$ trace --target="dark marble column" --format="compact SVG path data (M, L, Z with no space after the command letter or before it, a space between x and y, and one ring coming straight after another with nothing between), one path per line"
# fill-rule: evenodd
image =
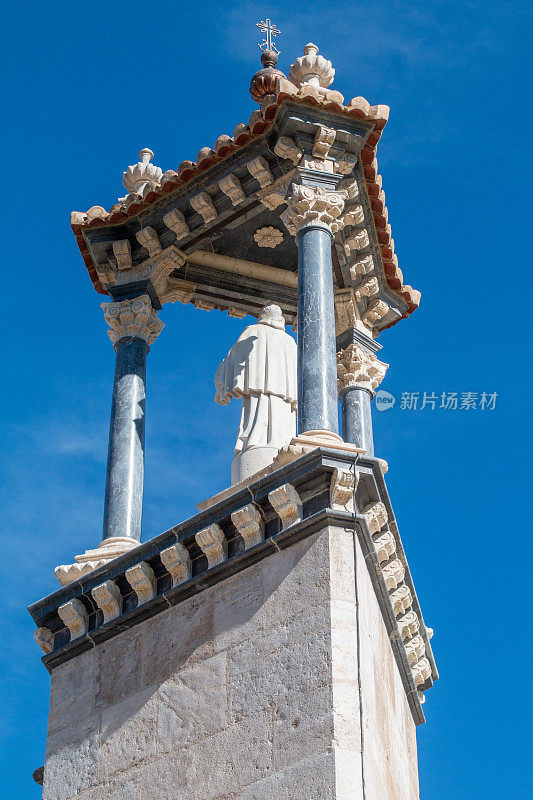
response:
M144 470L146 358L149 348L145 340L135 337L121 338L116 344L116 356L108 454L104 514L104 538L127 536L140 542L141 536L142 503Z
M374 456L371 406L371 402L375 392L385 375L388 365L378 360L376 353L380 348L379 344L353 326L337 336L337 367L339 398L341 404L342 430L343 439L366 451L367 455Z
M103 304L105 317L110 327L109 334L115 346L116 355L108 455L104 512L104 541L118 537L124 537L139 542L141 537L142 504L144 471L146 376L146 359L149 348L163 327L147 294L134 298Z
M337 380L334 306L331 247L333 236L327 228L317 225L307 225L299 230L296 237L298 248L298 433L314 430L326 430L338 434Z
M356 386L349 386L340 392L339 399L341 404L342 426L342 436L345 442L349 442L366 451L366 455L373 456L374 452L371 409L372 393L367 389Z
M341 177L300 166L298 173L299 182L293 183L282 218L290 233L295 235L298 249L298 435L311 431L328 431L339 439L334 301L332 258L333 233L341 227L340 217L344 208L344 193L335 191Z

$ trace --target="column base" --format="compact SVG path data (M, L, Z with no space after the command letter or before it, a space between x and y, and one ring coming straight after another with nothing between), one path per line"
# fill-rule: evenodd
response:
M290 443L279 451L278 455L274 461L275 468L278 468L293 461L303 455L318 447L327 447L352 453L365 454L366 451L350 443L344 441L341 436L330 431L324 430L311 430L300 434L296 437L292 439Z
M198 511L204 511L253 482L294 461L317 447L326 447L346 452L365 455L366 451L350 443L343 440L341 436L330 431L324 430L313 430L300 434L292 439L290 443L279 450L272 463L251 475L235 483L211 497L197 504ZM383 459L378 458L382 473L386 473L388 469L388 463Z
M137 547L141 543L129 537L111 537L103 540L99 546L95 549L85 551L85 553L75 556L75 563L68 565L60 565L55 568L54 574L61 586L65 586L90 572Z

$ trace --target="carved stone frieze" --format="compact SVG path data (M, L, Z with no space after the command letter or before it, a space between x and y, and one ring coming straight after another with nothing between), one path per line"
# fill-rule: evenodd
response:
M199 298L193 300L194 307L198 310L208 311L213 310L214 304L208 302Z
M293 184L292 193L288 201L288 206L286 210L280 217L291 234L294 235L305 226L312 225L318 225L327 229L334 234L342 228L342 222L340 218L344 208L344 198L341 193L318 188L305 187L300 184Z
M344 389L351 386L363 388L373 393L384 378L389 365L378 360L375 354L368 353L359 343L352 343L344 350L337 354L338 393Z
M272 506L281 520L283 529L301 520L302 516L302 504L301 499L297 491L292 485L287 483L270 492L268 496L269 501Z
M190 198L190 203L193 208L203 219L205 223L207 223L213 220L217 217L217 211L213 204L211 196L205 191L201 191Z
M366 311L362 316L362 320L367 326L371 328L387 314L390 307L385 301L378 299L371 303Z
M363 512L366 521L371 534L377 533L388 523L388 515L383 502L377 501L366 506Z
M376 534L373 539L377 554L380 563L389 560L395 553L396 545L394 535L389 531L386 531Z
M96 603L103 613L105 623L117 618L122 612L122 596L119 588L113 580L108 580L92 589L91 594Z
M195 538L198 545L207 558L209 567L212 567L224 561L227 557L227 541L223 532L219 525L214 523L195 534Z
M414 681L418 687L431 677L431 666L429 661L426 657L422 657L417 663L413 665L412 669Z
M343 174L348 175L352 172L357 162L357 157L353 154L349 153L345 153L336 159L335 164L335 168L336 172Z
M352 250L361 250L369 246L369 237L368 232L364 227L363 229L358 230L345 239L344 245L346 254L349 256Z
M161 551L160 557L163 564L172 577L172 587L176 586L191 577L191 561L188 550L179 542Z
M82 602L76 598L63 604L58 607L58 614L70 632L70 637L71 641L86 634L88 629L88 614L86 609Z
M279 157L285 159L290 159L295 164L299 163L303 155L303 150L296 144L292 138L286 137L280 137L274 147L274 153Z
M129 269L132 265L131 245L128 239L123 240L118 240L113 242L112 245L113 253L119 270Z
M264 539L264 524L262 516L258 508L251 503L232 513L231 518L234 525L244 541L246 549L258 543Z
M382 566L382 573L388 590L390 591L398 588L399 585L403 582L405 574L405 569L402 563L397 559L393 559Z
M158 294L161 304L168 302L174 303L174 302L178 301L184 304L190 303L198 285L191 282L185 281L179 278L169 277L166 284L167 288L159 294Z
M138 605L142 605L155 597L156 587L156 580L153 570L147 562L141 562L125 571L125 577L137 596L138 600Z
M353 176L342 178L339 186L339 190L345 192L347 197L348 201L352 201L356 199L359 195L359 188L356 180Z
M356 326L357 316L353 288L336 290L334 296L335 324L336 335L338 336L347 330Z
M378 279L375 277L366 277L358 286L355 291L355 295L356 299L360 302L363 297L372 297L379 293L379 288L380 290Z
M311 155L315 158L324 159L328 158L329 152L335 140L336 134L336 130L327 127L323 125L319 125L316 133Z
M137 298L111 303L102 303L106 321L110 328L108 332L112 342L116 344L120 339L127 337L135 337L143 339L148 345L152 344L165 326L159 319L152 306L149 296L145 294Z
M51 652L53 648L54 639L54 635L51 630L45 627L40 627L35 630L34 634L34 638L36 642L43 651L45 655Z
M274 177L265 158L261 156L257 156L257 157L248 162L246 166L252 177L258 181L261 188L264 188L274 182Z
M407 585L403 584L396 589L395 591L391 593L390 598L395 615L396 616L406 613L412 604L412 597L410 589Z
M368 274L373 271L374 267L374 263L372 255L368 255L363 258L358 260L350 266L350 272L352 280L356 281L360 275L364 275Z
M397 619L398 626L401 636L404 641L416 635L419 629L419 619L415 611L411 610Z
M425 654L425 643L421 636L417 634L404 643L409 662L413 667Z
M227 175L219 181L219 189L230 198L233 206L237 205L244 200L246 196L242 188L240 180L234 175Z
M166 226L174 232L178 241L186 236L191 232L185 220L183 213L177 209L173 209L163 216L163 221Z
M330 500L332 508L337 508L353 512L354 493L360 475L351 470L343 470L335 468L333 472L330 484Z
M147 250L150 257L155 256L161 252L162 248L157 233L154 228L150 226L147 226L136 233L136 237L139 243Z
M362 205L356 204L351 206L346 211L343 217L343 222L345 226L353 226L358 225L364 222L364 211Z

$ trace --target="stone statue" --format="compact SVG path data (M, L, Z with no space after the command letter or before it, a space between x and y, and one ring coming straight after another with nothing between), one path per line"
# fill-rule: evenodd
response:
M262 309L257 323L247 327L218 367L214 380L216 389L215 401L222 405L228 404L232 398L242 398L242 410L231 473L232 484L242 481L272 463L280 448L287 445L296 434L297 376L297 358L295 341L285 330L285 320L278 305L267 305Z

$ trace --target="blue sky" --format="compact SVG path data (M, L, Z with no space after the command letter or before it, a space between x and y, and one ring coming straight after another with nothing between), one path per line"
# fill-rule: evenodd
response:
M2 367L6 380L1 399L3 570L1 788L23 800L41 797L30 775L43 762L49 685L25 606L55 589L54 567L100 542L106 453L114 357L101 310L70 231L69 212L100 204L108 208L123 191L120 175L142 147L151 147L162 170L172 168L248 118L255 106L248 96L248 79L259 66L256 22L269 15L282 30L280 66L284 71L308 41L315 41L338 70L333 89L391 106L391 117L377 150L396 248L405 280L423 292L418 312L381 336L381 358L391 365L382 387L399 398L392 410L374 413L376 454L390 461L387 481L426 622L435 628L434 649L441 676L424 706L428 722L418 730L421 795L426 800L465 800L474 796L525 798L529 783L527 751L529 580L530 415L528 272L531 268L527 213L530 178L526 153L529 101L531 11L526 2L438 2L236 3L229 8L209 0L197 4L96 1L85 7L60 2L12 4L3 13L3 180L2 205L5 338ZM144 540L194 513L196 503L227 485L239 408L214 405L213 371L243 327L243 321L177 304L162 311L166 327L149 354ZM401 392L498 392L495 410L400 409Z

